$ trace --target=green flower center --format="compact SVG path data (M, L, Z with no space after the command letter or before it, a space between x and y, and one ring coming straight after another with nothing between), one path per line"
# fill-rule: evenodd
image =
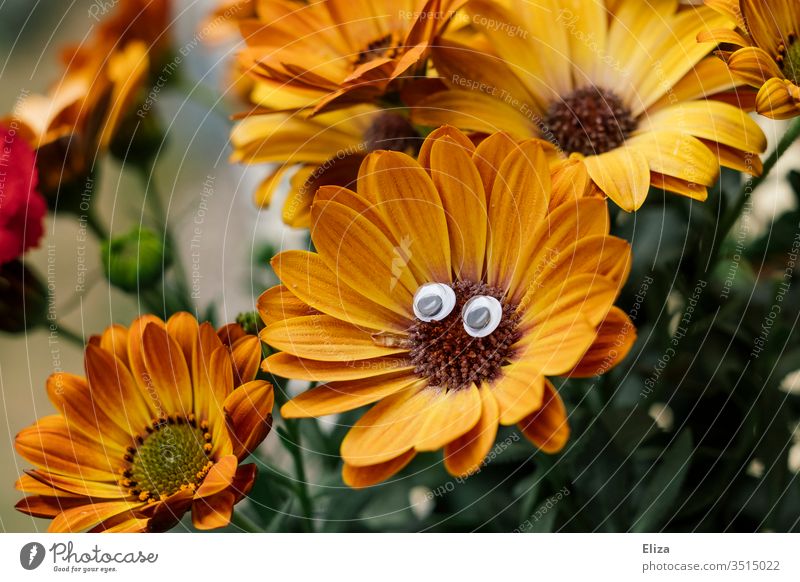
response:
M212 448L208 423L203 421L198 425L192 414L187 418L177 416L159 419L145 429L145 435L136 438L137 446L128 448L125 458L128 467L123 471L122 485L130 489L132 493L142 501L153 501L165 498L183 489L195 490L200 484L213 464L209 456Z
M786 77L786 78L796 84L800 84L800 42L798 42L791 37L789 46L782 51L780 60L782 67L782 71Z

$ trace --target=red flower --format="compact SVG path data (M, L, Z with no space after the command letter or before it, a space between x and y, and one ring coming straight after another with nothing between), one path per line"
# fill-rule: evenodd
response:
M13 129L0 127L0 265L18 258L28 249L37 245L43 233L43 219L46 212L46 202L37 189L38 183L38 175L35 165L35 154L31 148Z

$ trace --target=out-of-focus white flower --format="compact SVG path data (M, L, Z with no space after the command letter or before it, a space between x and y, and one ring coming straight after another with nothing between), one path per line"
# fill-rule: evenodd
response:
M429 516L432 512L435 505L433 492L428 487L422 486L415 486L409 490L409 501L412 512L417 519L422 520Z
M650 406L648 413L650 417L651 417L659 428L665 431L669 431L672 427L674 422L674 415L672 409L667 404L661 403L655 403Z

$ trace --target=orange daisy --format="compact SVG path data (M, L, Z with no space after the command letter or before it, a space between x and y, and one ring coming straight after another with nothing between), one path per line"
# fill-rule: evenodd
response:
M348 186L354 183L361 163L367 153L380 149L389 149L415 155L423 140L408 119L400 113L382 110L364 104L311 116L303 113L276 113L252 115L239 122L230 135L234 150L230 161L250 164L271 163L280 164L266 178L255 192L256 205L263 208L269 206L277 188L289 172L293 172L289 193L283 206L282 217L287 226L309 228L313 195L322 185L337 185Z
M257 19L242 19L241 31L247 46L239 55L240 67L259 81L262 97L255 96L254 101L272 110L314 106L316 111L356 103L373 102L388 93L398 90L404 78L420 74L432 43L448 24L450 18L466 0L322 0L308 4L303 2L287 0L266 0L256 5Z
M700 33L697 41L704 42L710 41L740 47L735 50L722 50L718 53L727 64L730 71L744 82L758 89L755 109L762 115L775 119L787 119L800 115L800 4L795 0L706 0L705 4L729 18L738 27L738 31L722 28Z
M189 509L195 526L200 529L221 528L229 523L234 506L252 487L256 473L255 464L240 464L270 431L274 393L269 383L255 380L261 353L258 339L226 326L220 333L222 340L208 323L199 324L189 313L179 313L164 322L153 316L141 316L128 328L116 324L90 341L85 354L86 378L61 372L53 375L47 381L47 393L59 414L44 417L16 436L15 445L18 453L36 467L17 480L16 487L27 495L15 507L32 516L52 519L48 531L71 532L82 530L124 532L163 531L173 527Z
M443 41L432 50L432 60L447 89L412 104L411 113L414 122L434 127L448 123L469 131L490 132L502 130L521 137L541 137L558 146L564 157L574 157L583 161L593 182L622 209L633 212L643 204L651 185L698 200L707 199L707 189L717 181L720 165L759 174L761 167L757 154L764 151L767 139L757 125L741 108L709 97L729 94L737 82L721 61L710 55L714 42L696 43L698 31L726 25L727 19L706 7L679 7L678 3L547 0L509 0L507 6L488 0L472 0L466 7L474 25L484 31L494 52L490 54L456 42Z
M444 449L444 464L453 475L467 475L478 469L494 442L499 425L518 425L527 438L544 452L558 452L570 437L566 408L548 377L605 373L625 356L636 335L630 320L613 303L630 270L629 244L609 235L608 209L580 163L568 161L551 172L543 144L537 139L518 144L504 133L489 136L476 147L464 134L446 126L433 132L424 142L417 161L400 152L382 151L369 154L361 165L356 191L331 186L319 188L312 210L311 235L316 252L285 251L271 261L282 284L264 292L258 308L266 325L260 339L280 351L264 360L263 370L288 378L325 382L286 403L280 412L287 418L328 415L375 404L351 429L341 445L344 481L355 488L381 482L401 469L419 452Z

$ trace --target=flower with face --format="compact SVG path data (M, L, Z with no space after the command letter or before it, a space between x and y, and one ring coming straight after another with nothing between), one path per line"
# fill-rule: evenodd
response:
M260 91L271 94L269 98L253 100L271 109L301 108L314 105L316 111L357 103L373 102L387 94L398 90L404 78L418 75L433 42L445 28L450 18L465 0L325 0L311 3L286 0L266 0L256 5L257 18L241 21L241 32L247 46L238 56L241 69L248 72L261 86Z
M235 504L252 488L256 472L255 464L240 464L270 431L273 393L270 383L254 380L261 354L258 339L223 327L219 336L207 322L200 325L189 313L180 313L164 322L152 316L139 317L129 328L114 325L88 343L85 356L86 378L61 372L53 375L47 381L47 393L59 414L43 417L15 437L16 452L35 466L18 480L16 487L27 495L16 508L33 516L52 519L48 531L63 532L83 530L125 532L162 531L172 527L190 509L194 526L203 530L227 526Z
M381 151L369 154L362 164L355 191L339 187L321 187L311 208L311 235L316 252L285 251L271 261L282 284L263 293L258 307L266 326L260 338L280 352L265 359L263 369L287 378L324 382L283 405L283 417L315 417L375 404L351 429L341 444L344 482L356 487L374 484L398 472L419 452L443 449L446 468L455 476L475 472L494 443L498 425L517 425L544 452L557 452L566 444L569 433L566 408L548 376L597 374L612 368L627 352L635 335L629 319L612 304L629 272L629 245L609 235L608 210L580 164L570 161L551 170L541 141L531 140L518 144L502 132L488 137L476 147L465 135L447 127L434 131L422 145L418 162L401 152Z
M800 4L795 0L706 0L705 4L726 16L738 26L738 31L732 31L729 27L703 32L698 36L698 41L711 41L738 48L734 50L722 50L718 52L734 76L759 90L756 99L756 109L760 114L775 119L785 119L800 116Z
M522 137L537 136L551 141L567 156L582 160L593 182L620 207L630 212L642 206L651 185L699 200L707 199L707 187L715 183L721 165L753 173L761 172L757 154L765 149L765 135L741 108L709 97L719 94L728 97L736 82L722 62L708 55L715 42L696 43L697 34L704 29L729 26L727 19L708 8L682 7L676 2L632 2L548 0L534 2L511 0L508 8L488 0L474 0L466 5L475 26L483 29L495 54L488 54L454 42L443 42L432 50L432 62L449 88L412 104L412 120L434 127L446 122L471 131L489 132L503 130Z
M288 226L308 228L310 224L310 210L314 194L321 185L349 186L354 183L361 163L367 153L380 149L399 151L415 155L423 141L408 119L400 113L380 110L371 106L362 105L324 113L311 117L303 113L273 113L252 115L239 122L232 132L231 139L234 149L231 161L251 164L266 163L279 163L258 188L254 198L259 207L268 207L276 189L288 171L293 171L290 192L283 206L282 218Z

